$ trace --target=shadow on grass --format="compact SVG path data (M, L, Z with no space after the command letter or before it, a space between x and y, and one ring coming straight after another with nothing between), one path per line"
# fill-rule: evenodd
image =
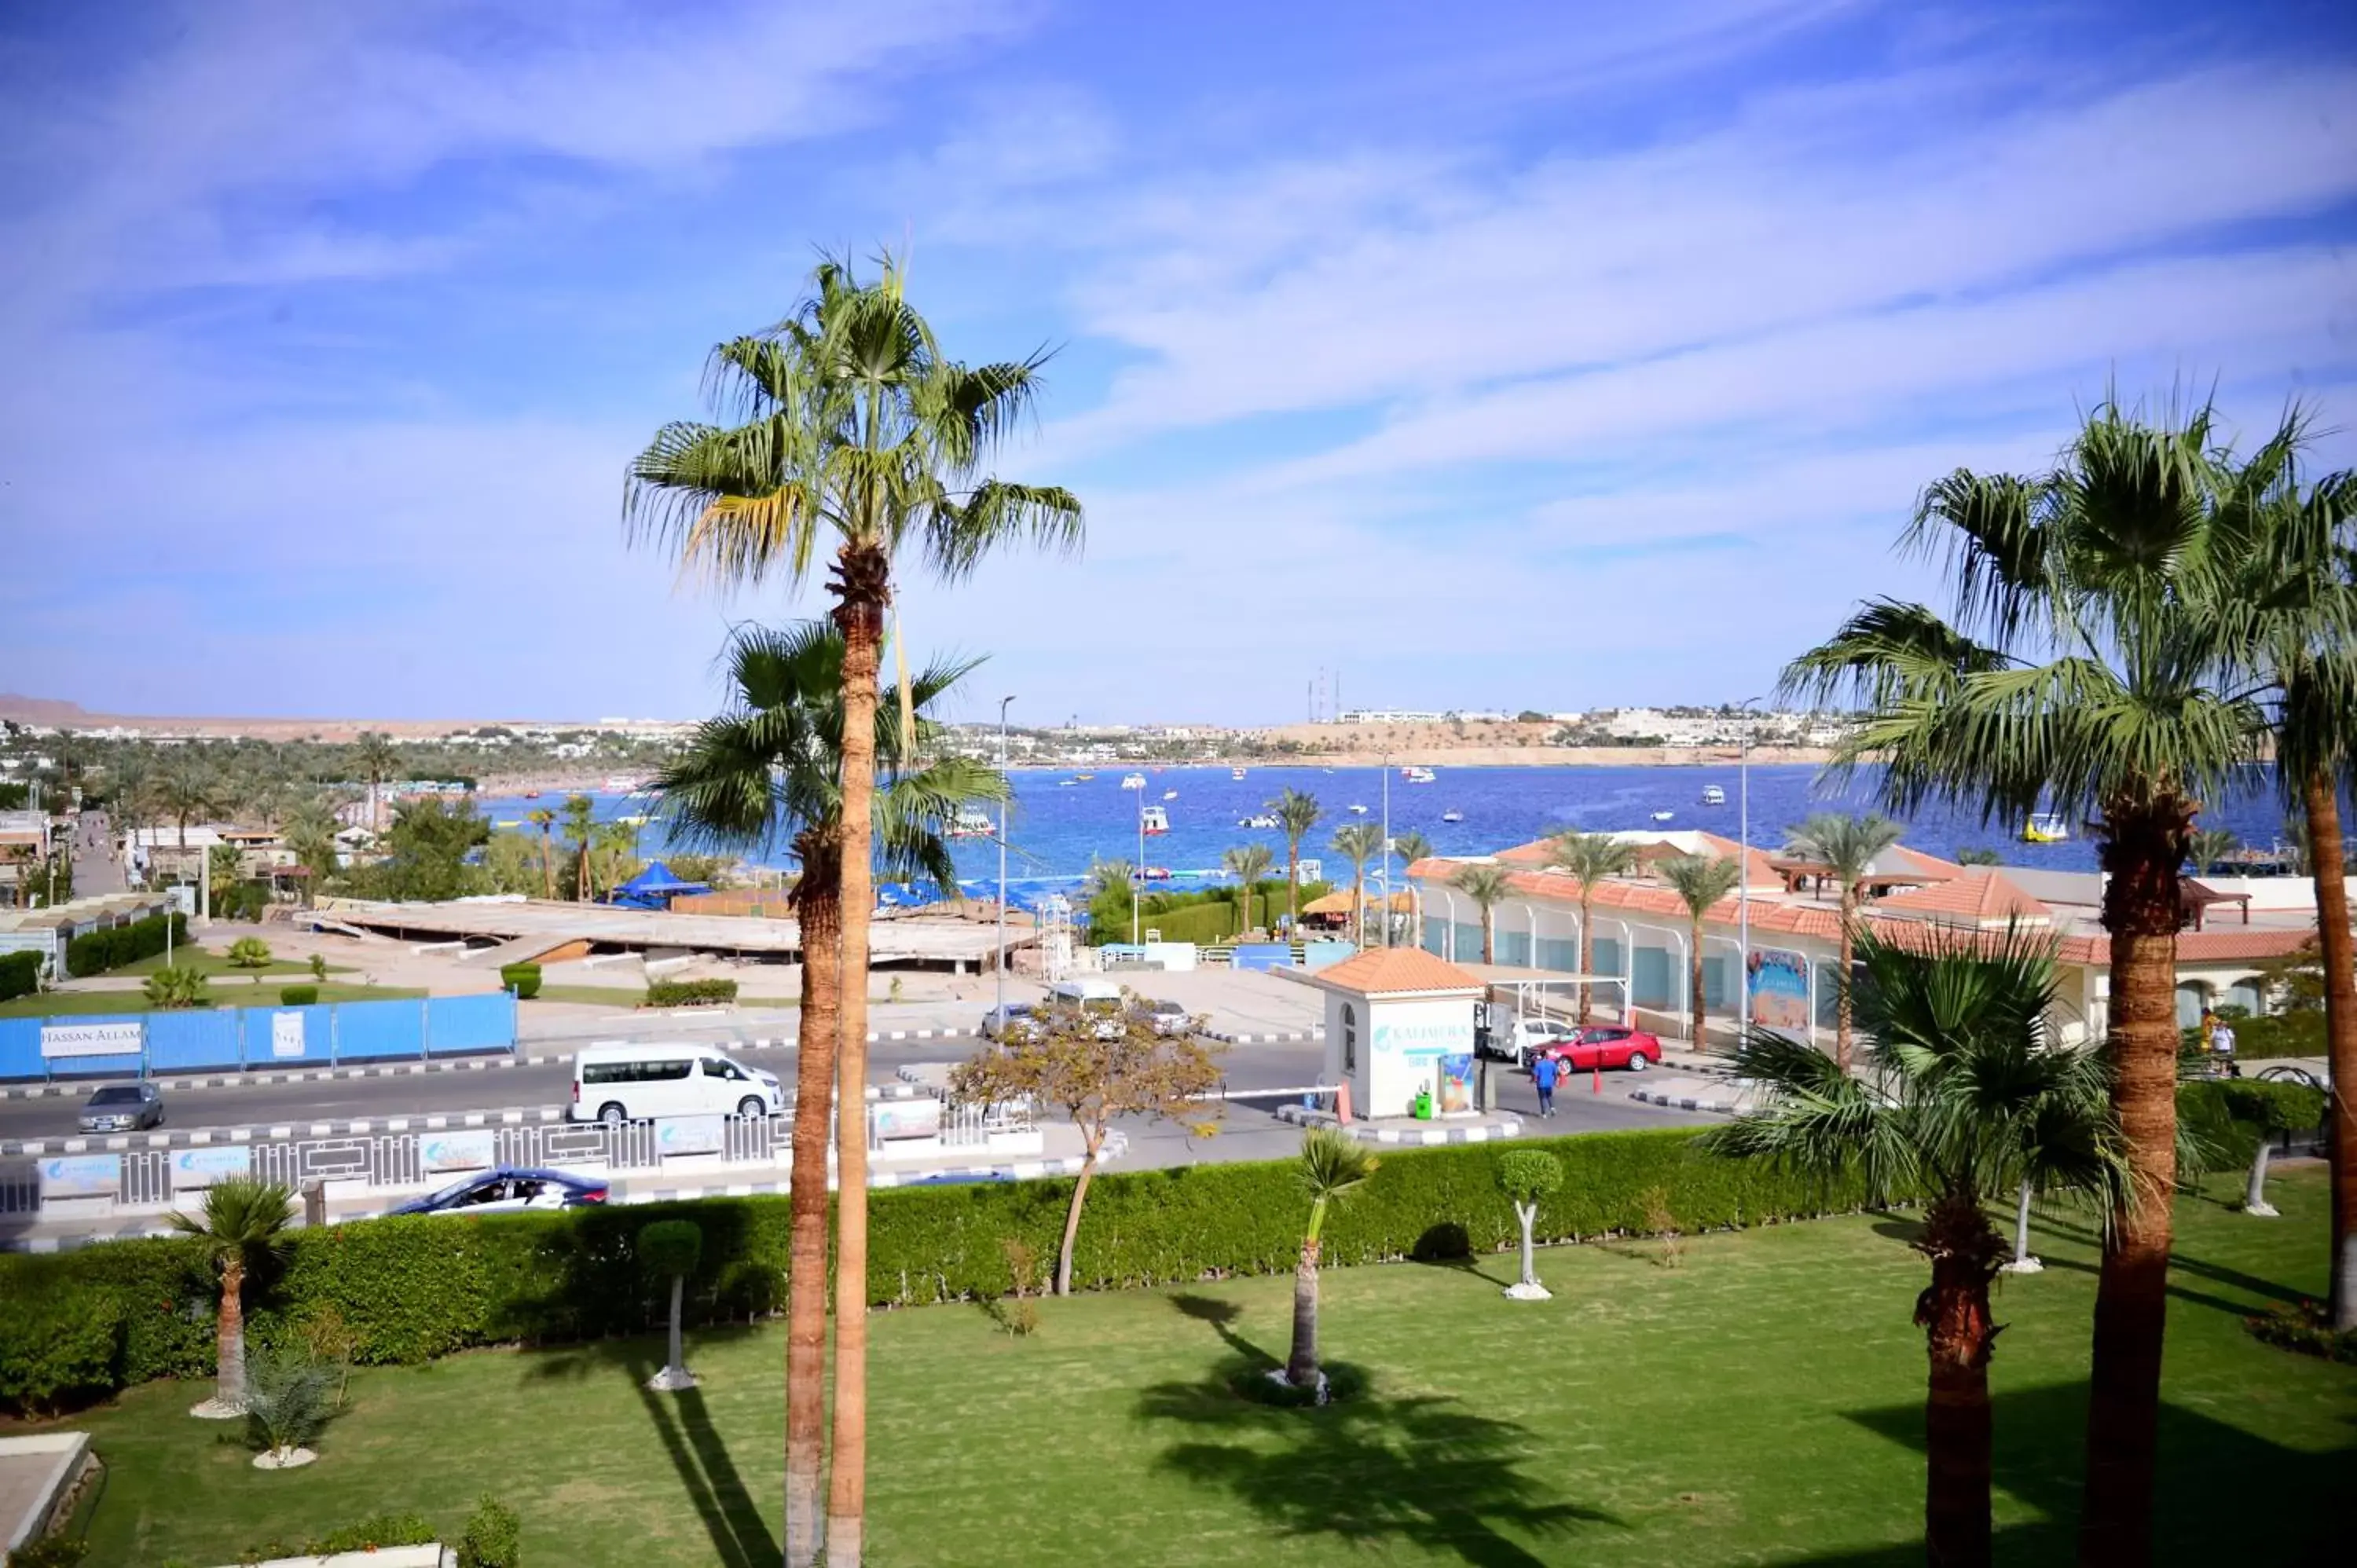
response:
M644 1386L662 1366L662 1345L640 1340L603 1341L541 1358L528 1375L542 1380L626 1377L630 1381L687 1498L711 1539L716 1561L725 1568L769 1568L782 1558L782 1544L763 1519L711 1416L701 1389L664 1394ZM736 1328L698 1334L696 1342L707 1348L718 1339L752 1331Z
M2170 1273L2244 1292L2259 1300L2237 1302L2201 1292L2174 1282L2168 1287L2171 1295L2241 1316L2249 1315L2269 1302L2297 1305L2304 1294L2283 1284L2227 1266L2212 1263L2179 1250L2171 1251ZM2043 1212L2033 1217L2033 1232L2043 1231L2101 1251L2101 1233L2094 1226ZM2048 1268L2059 1267L2091 1273L2098 1272L2097 1263L2079 1260L2044 1256Z
M2244 1559L2289 1563L2319 1562L2357 1452L2357 1443L2323 1454L2291 1449L2192 1410L2163 1402L2159 1409L2154 1534L2158 1562L2201 1563ZM2007 1391L1993 1396L1992 1491L2009 1495L2048 1517L1999 1530L1995 1556L1998 1562L2069 1561L2072 1554L2083 1475L2088 1387L2082 1381ZM1921 1454L1925 1444L1923 1406L1911 1403L1847 1412L1848 1420ZM1889 1549L1792 1560L1821 1563L1866 1564L1922 1561L1919 1541Z

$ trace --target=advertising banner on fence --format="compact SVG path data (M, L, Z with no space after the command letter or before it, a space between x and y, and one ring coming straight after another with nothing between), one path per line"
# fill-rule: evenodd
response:
M45 1201L60 1198L116 1197L122 1188L122 1161L119 1155L85 1155L42 1159L38 1165L40 1197Z
M658 1119L655 1123L655 1142L658 1154L665 1157L688 1155L721 1154L724 1150L725 1117L718 1115L705 1115Z
M939 1137L942 1102L929 1096L911 1099L878 1101L870 1109L875 1138L880 1141Z
M1804 955L1789 950L1756 950L1749 958L1752 1022L1760 1027L1803 1031L1810 1026L1808 961Z
M143 1026L137 1021L44 1025L40 1031L40 1054L48 1058L139 1054L143 1047Z
M271 1042L273 1058L302 1058L306 1052L305 1015L297 1011L278 1011L272 1015Z
M496 1164L496 1133L488 1128L421 1134L419 1143L422 1169L428 1174L486 1169Z
M207 1187L224 1178L251 1174L252 1152L248 1145L195 1147L173 1151L170 1162L171 1188L175 1191Z

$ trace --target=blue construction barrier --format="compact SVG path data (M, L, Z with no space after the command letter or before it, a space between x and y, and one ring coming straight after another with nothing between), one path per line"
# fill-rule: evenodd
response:
M1294 962L1293 949L1289 943L1238 943L1233 950L1232 967L1237 970L1253 970L1263 971L1292 967Z
M515 1044L516 1002L507 992L488 994L286 1007L223 1008L132 1015L93 1015L0 1020L0 1080L122 1076L304 1066L510 1051ZM94 1054L44 1054L45 1030L52 1046L88 1046L113 1032L138 1039L138 1049Z

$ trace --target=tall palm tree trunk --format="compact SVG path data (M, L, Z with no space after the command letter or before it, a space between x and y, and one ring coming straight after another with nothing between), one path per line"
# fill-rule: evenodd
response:
M1926 1414L1926 1552L1932 1568L1987 1564L1991 1560L1991 1413L1986 1369L1998 1328L1991 1319L1989 1291L2005 1247L1972 1193L1948 1192L1928 1210L1924 1233L1917 1246L1932 1262L1932 1282L1918 1299L1914 1321L1926 1330L1929 1368Z
M2079 1560L2088 1565L2148 1563L2158 1414L2175 1176L2175 1098L2179 1031L2175 1023L2176 935L2180 916L2179 867L2185 857L2192 811L2182 800L2168 798L2153 805L2107 811L2100 859L2107 875L2102 921L2110 934L2112 993L2107 1049L2114 1074L2113 1100L2127 1145L2131 1189L2104 1249L2095 1310Z
M1836 990L1836 1063L1846 1074L1852 1065L1853 1015L1850 984L1855 950L1857 905L1851 886L1845 882L1841 895L1839 918L1839 972ZM1810 1020L1813 1030L1815 1020Z
M865 1090L869 938L874 896L871 857L877 677L885 607L889 601L889 558L879 551L845 548L838 564L836 623L844 633L841 883L843 910L836 1146L838 1171L834 1406L826 1536L828 1568L859 1568L863 1562L866 1435L867 1157Z
M1693 1047L1699 1052L1706 1048L1705 1037L1706 1010L1702 946L1703 934L1700 923L1696 922L1691 930L1689 947L1690 967L1689 980L1691 1025Z
M1313 1387L1318 1373L1318 1332L1320 1240L1314 1235L1305 1238L1296 1273L1292 1340L1286 1369L1287 1380L1297 1387Z
M791 1148L786 1453L785 1568L813 1568L823 1541L828 1190L827 1168L838 1046L841 918L839 847L834 836L809 832L797 836L803 872L793 897L803 952L795 1110Z
M1577 966L1582 978L1577 987L1577 1023L1584 1027L1589 1024L1591 1016L1591 994L1589 983L1585 977L1593 970L1592 909L1589 902L1583 897L1581 904L1580 934Z
M546 897L552 902L555 900L554 875L553 847L549 827L544 824L542 828L544 882Z
M1292 929L1298 929L1299 876L1299 864L1298 841L1295 840L1288 843L1288 905L1289 925Z
M2344 869L2344 849L2335 782L2328 771L2316 770L2304 782L2311 875L2317 905L2319 943L2324 972L2328 1053L2331 1082L2328 1144L2331 1172L2331 1247L2330 1306L2332 1326L2342 1332L2357 1326L2357 958L2353 958Z
M1366 943L1365 923L1363 865L1354 865L1353 886L1353 922L1355 929L1355 940L1363 947Z
M217 1318L217 1359L216 1402L224 1408L243 1409L247 1399L244 1338L242 1329L242 1289L246 1267L242 1255L233 1248L224 1253L221 1264L221 1294Z
M1486 908L1482 910L1482 962L1486 965L1494 964L1494 928L1491 911Z

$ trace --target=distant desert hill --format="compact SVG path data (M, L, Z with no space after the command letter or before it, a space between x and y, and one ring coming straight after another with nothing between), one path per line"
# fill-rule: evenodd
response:
M388 720L350 717L315 718L168 716L126 715L91 712L74 703L0 693L0 718L39 727L81 730L124 729L215 738L249 738L277 741L313 739L344 743L371 729L400 738L431 738L460 730L493 725L596 728L602 726L577 721L502 718L416 720Z

